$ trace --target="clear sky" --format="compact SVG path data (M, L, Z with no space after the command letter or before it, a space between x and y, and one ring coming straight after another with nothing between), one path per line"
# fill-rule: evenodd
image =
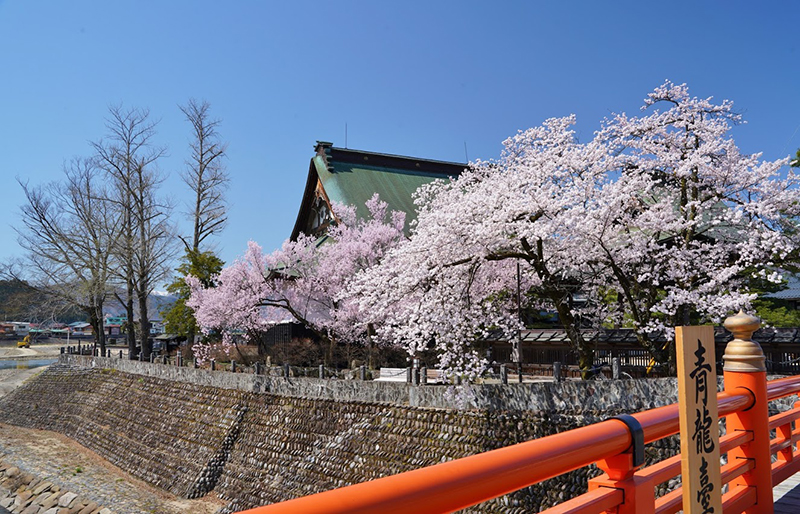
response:
M108 105L148 108L159 124L157 142L170 148L159 167L170 176L163 189L180 205L190 197L178 176L188 153L189 128L177 106L192 97L209 101L228 147L230 223L215 245L221 257L229 262L243 253L250 238L271 251L289 236L297 214L315 140L327 140L344 147L347 123L349 148L453 161L469 159L498 157L503 139L548 118L576 113L580 138L588 140L603 118L614 112L637 112L646 94L665 80L689 84L692 95L732 100L748 123L735 129L734 137L744 152L763 152L765 158L776 159L794 153L800 145L800 1L550 1L262 1L81 1L0 0L0 262L20 253L12 226L18 224L21 195L15 176L38 184L59 179L64 160L90 154L88 142L102 138ZM188 224L178 208L174 218L187 233Z

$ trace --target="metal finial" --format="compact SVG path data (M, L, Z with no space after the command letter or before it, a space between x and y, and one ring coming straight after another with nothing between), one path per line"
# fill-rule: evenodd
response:
M760 322L759 318L747 314L740 310L735 316L729 317L724 321L724 327L733 334L735 339L745 340L746 341L751 339L753 334L760 326Z
M724 327L733 334L734 339L727 344L723 358L725 371L746 372L755 372L766 371L764 354L760 345L752 340L752 335L760 326L760 320L756 317L748 315L741 310L737 315L727 318L724 323Z

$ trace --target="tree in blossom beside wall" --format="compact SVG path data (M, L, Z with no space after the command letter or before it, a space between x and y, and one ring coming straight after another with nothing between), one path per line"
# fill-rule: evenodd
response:
M241 332L248 338L278 322L292 320L304 325L332 347L339 341L350 343L363 343L368 339L367 328L372 319L353 298L340 298L340 294L356 273L377 263L387 251L403 240L404 213L387 211L387 205L375 195L366 205L370 214L367 218L357 219L354 206L333 206L339 221L329 229L324 242L302 234L295 241L287 240L280 249L266 256L256 243L250 242L244 256L222 270L216 279L216 287L204 288L197 278L190 276L186 279L191 289L191 298L186 304L194 309L198 324L207 332L215 329L222 334L223 347L230 348L233 333ZM194 352L201 360L209 358L209 345L199 345Z
M479 373L483 364L472 344L491 329L503 329L510 339L521 327L513 300L516 284L515 264L521 263L520 284L528 307L554 309L577 353L581 367L587 374L593 359L591 343L585 340L581 328L606 326L633 327L641 344L663 363L671 358L670 348L653 343L661 334L672 340L672 325L716 321L754 299L747 286L752 279L780 282L780 268L795 255L798 247L796 219L800 202L796 175L785 167L789 160L763 161L759 155L742 155L730 136L730 129L741 120L730 103L690 97L686 86L666 83L647 96L641 117L619 114L606 121L589 142L578 142L573 130L574 117L553 119L508 139L499 161L478 162L458 179L424 186L417 194L419 215L408 244L395 248L379 265L360 274L349 291L383 323L377 333L385 340L405 345L410 352L435 347L442 366L470 374ZM576 292L588 301L576 303Z
M800 212L800 193L795 171L785 168L789 160L763 161L760 154L742 154L730 134L732 127L742 121L731 102L691 97L686 86L667 82L649 94L642 109L649 114L635 118L620 114L610 120L595 136L619 155L615 179L603 190L605 209L583 225L587 239L602 250L600 262L608 277L602 286L616 305L605 320L615 325L635 328L639 342L661 361L672 361L673 347L654 344L654 336L662 334L671 342L673 338L672 326L708 322L719 323L730 312L749 305L756 295L749 290L753 281L781 282L781 270L794 261L798 247L796 215Z
M573 117L547 120L543 126L529 129L504 142L505 149L499 161L475 163L456 180L431 183L417 191L418 217L409 242L393 250L382 263L358 276L350 291L361 300L362 308L372 310L383 322L377 330L380 338L405 345L411 353L434 348L442 367L473 376L482 372L482 358L472 350L474 342L494 329L502 329L512 340L521 326L516 306L517 262L522 263L519 288L534 295L525 294L526 306L556 310L585 366L591 365L591 348L578 328L586 313L574 306L573 293L593 286L597 269L590 264L599 256L597 249L587 244L580 226L598 205L601 186L609 181L608 172L614 160L604 144L578 144L572 131Z

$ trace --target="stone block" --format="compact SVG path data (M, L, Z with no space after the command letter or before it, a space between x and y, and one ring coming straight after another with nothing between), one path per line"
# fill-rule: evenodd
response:
M76 505L69 509L60 509L60 511L62 510L67 510L67 514L78 514L87 506L87 502L80 501L82 502L76 502ZM59 514L63 513L59 512Z
M51 491L45 491L40 494L34 497L33 502L34 503L41 506L42 505L48 500L51 495Z
M18 468L14 466L7 468L5 471L6 477L10 478L14 477L20 473L20 472L19 468Z
M90 502L87 506L82 509L78 514L91 514L98 510L99 506L96 502Z
M35 504L31 504L22 511L21 514L38 514L40 510L40 506Z
M51 492L41 503L42 508L46 510L53 507L57 505L60 494L59 492Z
M48 481L44 481L46 482L41 482L40 484L33 488L33 493L36 497L37 496L46 491L49 490L52 485L52 483Z
M28 500L22 499L19 495L15 498L13 506L12 512L21 513L31 502ZM36 504L37 509L40 507Z
M6 509L10 508L14 503L14 497L9 497L0 501L0 507L2 507Z
M71 507L73 503L77 497L77 494L71 492L67 492L61 496L58 502L58 507Z

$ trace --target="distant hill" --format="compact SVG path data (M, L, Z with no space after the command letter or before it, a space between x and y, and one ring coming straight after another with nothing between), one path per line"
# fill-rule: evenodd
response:
M149 296L148 305L148 314L149 318L154 319L163 317L161 313L169 308L177 299L177 297L166 292L160 291L155 291ZM107 303L105 311L107 314L118 315L122 315L125 313L124 308L115 301L112 301Z
M150 295L149 302L149 306L151 310L151 317L162 317L162 311L168 310L177 299L177 296L168 293L163 291L155 291Z
M30 310L30 306L36 302L36 295L33 291L29 289L25 283L20 281L0 280L0 319L9 321L14 320L26 320Z
M77 309L71 308L60 309L54 313L52 305L46 307L46 302L42 295L30 287L25 281L15 280L0 280L0 320L13 321L48 322L53 320L65 323L69 323L77 321L87 321L84 313Z

